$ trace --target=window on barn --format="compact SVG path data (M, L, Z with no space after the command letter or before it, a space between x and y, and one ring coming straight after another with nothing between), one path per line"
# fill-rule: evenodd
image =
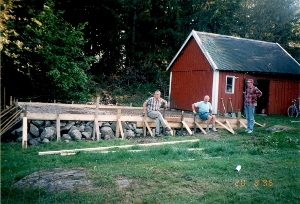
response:
M225 93L232 94L234 94L234 83L235 79L234 81L235 77L233 76L226 76L226 88Z

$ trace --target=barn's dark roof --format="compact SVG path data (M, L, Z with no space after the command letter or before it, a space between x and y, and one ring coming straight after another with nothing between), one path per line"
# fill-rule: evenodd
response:
M300 64L287 53L279 44L275 43L261 41L248 39L202 32L192 31L190 37L193 36L214 69L226 71L259 72L267 73L290 74L300 74Z

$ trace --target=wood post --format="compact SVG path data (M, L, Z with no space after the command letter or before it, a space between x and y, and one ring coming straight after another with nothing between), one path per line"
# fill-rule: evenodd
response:
M98 113L99 105L100 97L97 97L96 108L95 113L94 126L93 137L91 137L95 140L99 141L100 140L99 136L100 137L99 127L98 118Z
M59 114L57 114L56 125L57 139L58 142L62 141L61 140L60 123L60 118Z
M120 131L122 139L124 140L125 138L122 126L121 120L119 118L117 121L119 128L118 128Z
M146 136L147 131L146 133L147 130L146 127L147 129L146 124L146 114L144 114L143 117L143 134L145 138Z
M184 117L184 111L182 111L181 114L181 121L183 121ZM181 123L181 136L183 136L183 123Z
M237 128L240 128L240 124L241 114L240 110L238 110L237 123Z
M120 130L118 119L119 120L121 116L121 109L118 109L117 112L117 116L116 131L116 138L119 138Z
M23 117L23 121L22 134L22 148L27 148L27 117Z

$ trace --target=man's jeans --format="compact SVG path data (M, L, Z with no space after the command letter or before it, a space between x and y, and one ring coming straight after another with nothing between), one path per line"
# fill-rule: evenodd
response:
M255 106L245 106L246 110L247 127L247 130L253 130L254 122L254 114Z
M162 114L158 111L150 111L152 112L148 112L147 115L147 116L151 118L156 119L156 134L160 134L160 125L161 123L164 128L167 127L164 121Z

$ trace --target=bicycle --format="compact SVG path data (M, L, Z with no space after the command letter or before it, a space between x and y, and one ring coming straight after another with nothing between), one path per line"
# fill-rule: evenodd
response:
M298 100L294 99L292 101L293 105L289 106L287 110L287 113L289 117L297 117L299 115L299 111L296 105L296 101ZM300 98L298 98L299 99L300 101ZM300 105L300 102L299 103ZM300 107L299 108L300 110Z

